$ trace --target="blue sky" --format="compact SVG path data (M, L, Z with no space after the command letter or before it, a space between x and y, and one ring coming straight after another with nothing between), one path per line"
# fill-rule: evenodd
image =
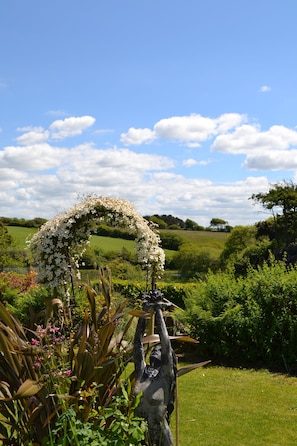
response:
M189 218L206 227L213 217L226 219L230 225L251 224L270 216L248 199L252 194L267 191L270 184L284 180L297 181L297 77L296 28L297 0L182 0L137 1L109 0L26 0L2 0L0 7L0 215L29 218L40 217L49 218L69 208L86 194L92 193L129 199L141 214L171 214L184 219Z

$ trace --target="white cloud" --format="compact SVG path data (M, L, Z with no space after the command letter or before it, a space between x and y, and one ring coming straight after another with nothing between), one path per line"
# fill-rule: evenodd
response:
M106 150L98 149L91 144L85 144L69 148L56 148L47 143L24 146L9 146L0 151L0 191L4 191L0 196L0 205L4 216L25 216L31 218L38 216L50 218L74 204L79 194L94 193L125 198L133 202L141 214L170 213L185 218L191 218L203 225L208 225L211 218L217 215L233 224L237 223L234 217L243 224L251 215L245 209L250 206L250 213L255 214L247 198L256 191L261 190L260 185L266 184L264 180L248 180L233 184L220 185L205 179L186 178L171 171L174 166L174 160L157 154L136 153L128 149L115 148ZM188 160L188 165L194 162Z
M261 87L259 91L263 93L265 93L271 91L271 87L266 85L265 85L261 86Z
M84 116L80 117L70 117L63 120L57 120L52 123L49 128L51 134L51 138L56 139L62 139L79 135L85 130L91 126L95 123L95 118L91 116Z
M254 170L275 170L297 171L297 150L289 150L291 151L271 150L272 151L267 150L258 154L248 155L246 159L243 164L243 166L249 169Z
M152 207L147 199L142 205L145 209L142 212L149 213L156 212L177 215L182 219L190 218L202 225L208 226L211 218L216 217L222 218L228 221L231 225L240 224L249 224L253 221L257 221L268 217L263 217L261 208L254 205L249 199L255 191L264 191L268 190L269 182L266 177L248 177L240 181L227 183L216 183L206 179L193 179L187 178L181 175L165 175L161 173L155 173L151 180L154 185L154 190L155 200Z
M48 170L58 166L62 162L67 160L68 151L59 148L59 149L52 147L49 144L43 143L24 146L6 146L0 153L0 168L16 169L22 172L29 171L39 171Z
M261 132L260 127L255 125L243 125L239 127L232 133L217 136L212 146L212 150L225 153L236 154L247 154L254 151L273 150L283 150L287 149L292 145L297 143L297 131L290 129L286 127L277 125L270 127L269 130Z
M246 116L235 113L227 113L215 118L204 117L199 114L195 114L184 116L176 116L159 120L154 126L153 131L147 128L141 129L130 128L127 133L122 133L121 140L127 145L138 145L144 143L153 141L155 139L162 139L184 143L191 147L199 147L200 143L212 137L217 134L227 132L240 124L246 120Z
M151 142L156 138L155 133L155 132L147 128L140 129L142 128L137 129L133 127L130 127L127 133L122 133L121 136L121 142L126 145L139 145L143 143L147 143Z
M223 218L231 224L247 224L261 219L249 198L253 193L268 190L269 182L265 177L249 177L240 181L225 183L212 181L206 178L190 178L173 171L178 162L169 157L122 148L101 149L90 143L79 144L59 148L50 143L51 130L64 137L87 128L94 121L77 118L70 118L70 122L66 120L53 123L49 130L38 127L28 127L18 129L24 133L17 138L17 144L5 147L0 151L0 199L1 213L7 216L32 218L38 216L50 218L72 206L77 201L77 196L89 193L125 198L133 202L140 213L144 214L159 213L171 214L183 218L190 218L202 225L206 226L213 217ZM289 168L291 164L297 169L296 150L289 151L290 146L297 140L297 132L282 126L274 126L262 133L260 127L244 124L245 116L237 114L224 114L215 119L204 118L199 115L191 115L191 119L177 118L159 121L154 128L145 134L139 129L128 135L134 142L160 136L159 132L167 138L179 138L178 142L193 143L201 138L218 136L214 142L215 148L230 154L243 153L247 155L244 167L251 169L276 169L278 165ZM183 166L205 165L211 161L199 161L186 155L183 162ZM176 133L172 126L175 121L177 125Z
M156 133L159 138L176 141L192 143L198 143L207 139L215 133L216 125L215 120L199 115L192 115L188 116L174 117L160 120L154 127Z
M199 164L198 163L195 159L191 158L187 158L189 159L183 160L182 164L184 165L182 166L189 167Z
M42 127L37 127L39 128L34 128L28 131L22 135L18 137L17 138L17 142L22 145L39 144L46 142L49 137L49 131L45 131Z

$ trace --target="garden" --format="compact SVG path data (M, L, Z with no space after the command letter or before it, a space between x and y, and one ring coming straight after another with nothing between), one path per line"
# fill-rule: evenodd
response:
M141 392L137 396L133 391L133 369L127 374L133 355L133 334L135 326L135 318L149 317L137 300L128 302L123 296L113 296L110 272L108 268L98 267L98 283L92 287L80 281L79 260L88 243L93 225L104 218L112 219L119 226L124 225L136 234L137 259L143 268L147 291L156 289L156 281L161 277L164 267L165 255L160 246L159 237L146 220L141 217L130 203L120 200L100 197L88 197L79 205L43 225L30 241L30 247L37 275L31 270L24 276L10 272L1 274L1 299L0 308L1 318L0 345L2 354L0 358L0 374L1 406L0 433L3 444L32 445L107 444L118 445L147 444L148 426L144 419L136 416L135 411L141 399ZM181 335L182 340L195 341ZM154 325L149 335L154 335ZM194 367L184 369L183 374Z
M295 445L297 365L297 267L285 257L277 258L270 250L264 261L253 264L256 252L260 259L268 246L267 238L256 240L254 228L250 230L237 228L227 236L221 255L201 266L201 256L197 264L202 270L193 278L184 277L184 282L164 279L165 254L160 245L160 236L149 222L138 215L131 203L102 197L87 197L84 201L68 211L43 224L30 239L31 264L26 273L9 270L0 272L0 437L2 444L21 445L119 445L148 444L146 421L136 415L141 396L134 395L133 339L138 318L144 317L141 295L158 287L172 305L169 320L174 321L169 329L179 362L175 410L172 415L170 424L175 443L186 446L194 443L201 445ZM106 265L96 267L91 279L85 272L80 276L82 260L88 251L89 239L95 227L107 221L134 234L136 251L137 278L127 269L131 279L113 278L112 269L116 272L123 271ZM254 240L253 248L243 243L241 251L235 243L240 232L241 240ZM189 255L190 249L182 245L176 255ZM220 260L228 257L229 261L223 269ZM123 251L121 262L131 255Z

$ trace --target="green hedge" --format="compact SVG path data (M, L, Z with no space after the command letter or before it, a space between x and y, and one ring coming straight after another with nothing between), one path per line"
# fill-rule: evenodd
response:
M208 274L205 281L200 284L185 301L185 311L178 311L177 318L186 325L191 335L200 340L199 353L218 361L231 361L244 364L258 364L275 368L283 368L287 371L297 372L297 267L287 267L284 261L271 260L257 269L250 268L246 277L237 278L233 272Z
M179 284L177 283L171 284L160 282L158 284L158 288L164 295L164 297L176 305L181 308L185 308L185 302L188 297L196 288L196 284L192 283L184 284ZM142 293L146 291L146 283L139 281L132 281L116 279L113 279L112 284L115 292L119 293L133 303L140 298ZM95 281L93 285L97 282Z

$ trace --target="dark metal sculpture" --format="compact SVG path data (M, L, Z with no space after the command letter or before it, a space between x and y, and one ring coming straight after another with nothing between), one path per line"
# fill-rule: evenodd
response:
M149 444L159 446L173 446L173 441L172 434L169 427L169 419L174 407L176 379L176 359L173 351L165 322L163 317L162 310L167 304L163 299L162 293L158 290L154 290L144 296L143 311L154 313L156 329L159 335L160 341L153 349L150 356L150 363L146 365L143 343L143 339L147 323L147 319L143 317L139 318L134 340L134 358L136 378L135 391L136 394L142 393L140 403L137 409L137 415L143 418L147 421L148 425Z

